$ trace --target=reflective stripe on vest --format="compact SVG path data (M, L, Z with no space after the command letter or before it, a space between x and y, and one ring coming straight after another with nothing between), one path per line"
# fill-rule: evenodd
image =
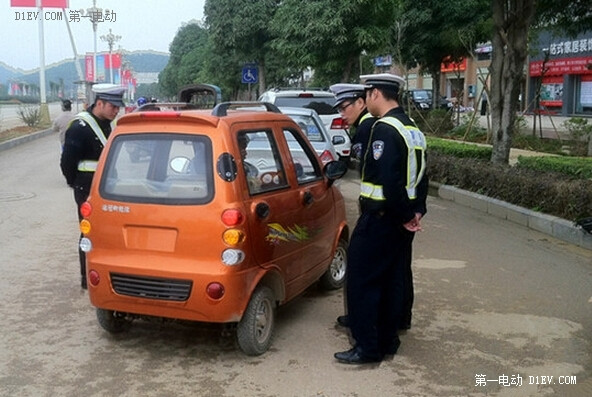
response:
M408 149L407 162L407 174L406 189L409 199L415 199L417 185L424 175L426 166L425 158L426 142L425 137L421 131L415 126L406 126L396 118L392 117L385 117L376 121L387 123L396 129L404 140ZM375 200L385 200L382 186L364 182L362 176L361 191L361 196ZM418 161L416 151L420 151L421 161L421 167L418 171Z
M79 113L75 116L75 119L81 120L87 123L91 128L95 135L99 140L104 147L107 141L107 139L104 134L102 130L94 118L88 113L88 112L84 111ZM78 164L78 171L85 172L95 172L97 167L98 161L96 160L81 160Z
M91 160L83 160L78 163L78 171L85 172L95 172L97 168L98 162L99 161Z
M360 119L359 124L360 124L366 119L373 117L371 113L368 112L364 114Z

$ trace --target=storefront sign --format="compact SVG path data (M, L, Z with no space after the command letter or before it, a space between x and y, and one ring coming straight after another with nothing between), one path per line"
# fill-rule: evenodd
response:
M568 58L556 59L552 59L546 62L544 76L552 75L575 74L592 74L592 56L587 57ZM529 72L531 77L540 76L542 75L543 65L543 61L530 62Z

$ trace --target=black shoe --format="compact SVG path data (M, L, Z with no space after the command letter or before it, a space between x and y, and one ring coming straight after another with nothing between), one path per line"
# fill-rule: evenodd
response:
M347 315L337 316L337 323L341 326L345 327L349 327L349 319Z
M85 276L82 276L81 279L81 287L82 289L87 290L87 280Z
M364 355L360 348L355 347L347 351L339 352L334 354L334 357L340 362L346 364L356 364L377 363L383 360L379 358L369 357Z

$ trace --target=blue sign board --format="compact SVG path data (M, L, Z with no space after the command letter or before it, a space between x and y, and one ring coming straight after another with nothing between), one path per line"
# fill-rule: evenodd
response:
M258 81L258 70L257 66L252 64L247 64L249 65L244 65L242 69L242 83L257 83Z

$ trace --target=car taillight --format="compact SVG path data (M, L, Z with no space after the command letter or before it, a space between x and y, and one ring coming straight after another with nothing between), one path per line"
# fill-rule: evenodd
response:
M241 223L243 223L242 222L244 218L242 213L237 209L227 209L229 210L225 210L222 214L222 222L227 226L235 226Z
M348 127L347 123L344 119L340 117L337 117L333 119L331 125L331 129L347 129Z
M298 97L303 98L311 98L315 96L311 93L302 93L298 95Z
M90 216L92 212L92 207L90 203L88 202L84 202L80 207L80 212L83 217L85 217L85 218Z
M326 150L320 155L321 162L322 160L323 165L331 161L335 160L333 157L333 156L330 151Z

